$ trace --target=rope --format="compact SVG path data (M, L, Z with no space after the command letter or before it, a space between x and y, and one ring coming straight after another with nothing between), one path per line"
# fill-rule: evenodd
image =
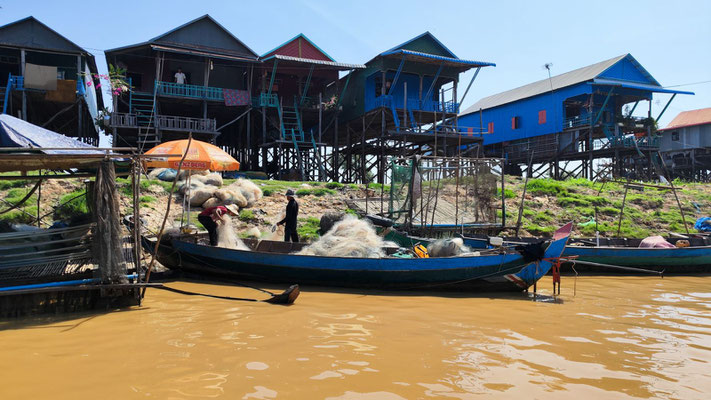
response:
M40 179L32 189L27 193L25 197L20 200L19 202L7 209L0 211L0 215L8 212L20 206L29 199L32 195L39 187L41 185L42 179ZM8 202L8 204L12 204L10 203Z

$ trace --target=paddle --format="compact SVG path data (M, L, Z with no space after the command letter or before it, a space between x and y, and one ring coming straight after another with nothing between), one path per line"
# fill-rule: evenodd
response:
M235 297L214 295L188 291L169 287L167 286L156 286L155 288L186 295L207 297L227 300L257 302L266 302L272 304L288 305L293 304L297 297L299 296L300 292L299 286L295 284L291 286L282 293L278 294L270 293L272 297L265 300L260 300L248 298L241 298Z

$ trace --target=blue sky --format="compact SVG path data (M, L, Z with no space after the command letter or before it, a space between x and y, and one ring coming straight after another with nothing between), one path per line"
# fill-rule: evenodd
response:
M551 62L554 75L629 52L664 86L706 82L679 88L695 92L695 96L677 96L659 124L663 127L680 111L711 106L711 1L599 1L587 3L568 1L395 1L391 0L346 2L309 0L299 1L135 1L131 0L84 2L36 0L0 0L0 25L32 15L95 55L101 69L105 67L102 50L142 42L204 14L209 14L259 54L302 32L339 62L364 63L376 54L429 30L461 58L495 62L497 66L482 71L463 104L464 108L482 97L546 78L545 63ZM656 94L652 109L655 117L661 110L669 96ZM460 78L465 86L471 76L471 71Z

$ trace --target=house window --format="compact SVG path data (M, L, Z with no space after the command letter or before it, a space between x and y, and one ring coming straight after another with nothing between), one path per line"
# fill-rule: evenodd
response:
M494 122L489 122L488 125L488 133L493 133L494 131Z
M677 131L672 131L671 136L671 140L674 141L679 141L679 132Z
M539 125L541 124L545 124L546 122L546 110L542 110L538 112L538 121Z
M511 129L515 130L520 128L520 117L518 116L514 116L516 117L512 117L511 122Z

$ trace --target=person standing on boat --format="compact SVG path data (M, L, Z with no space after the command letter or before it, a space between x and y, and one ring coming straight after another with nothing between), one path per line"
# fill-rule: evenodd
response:
M198 216L198 220L207 230L209 234L210 246L216 246L218 242L217 232L218 222L222 222L224 215L235 216L239 214L239 209L235 204L231 204L224 206L218 206L206 208Z
M288 200L288 203L286 207L286 213L285 218L278 222L277 225L285 224L285 230L284 239L285 243L290 241L295 243L299 241L297 230L298 204L294 197L294 191L290 189L286 191L286 196Z

